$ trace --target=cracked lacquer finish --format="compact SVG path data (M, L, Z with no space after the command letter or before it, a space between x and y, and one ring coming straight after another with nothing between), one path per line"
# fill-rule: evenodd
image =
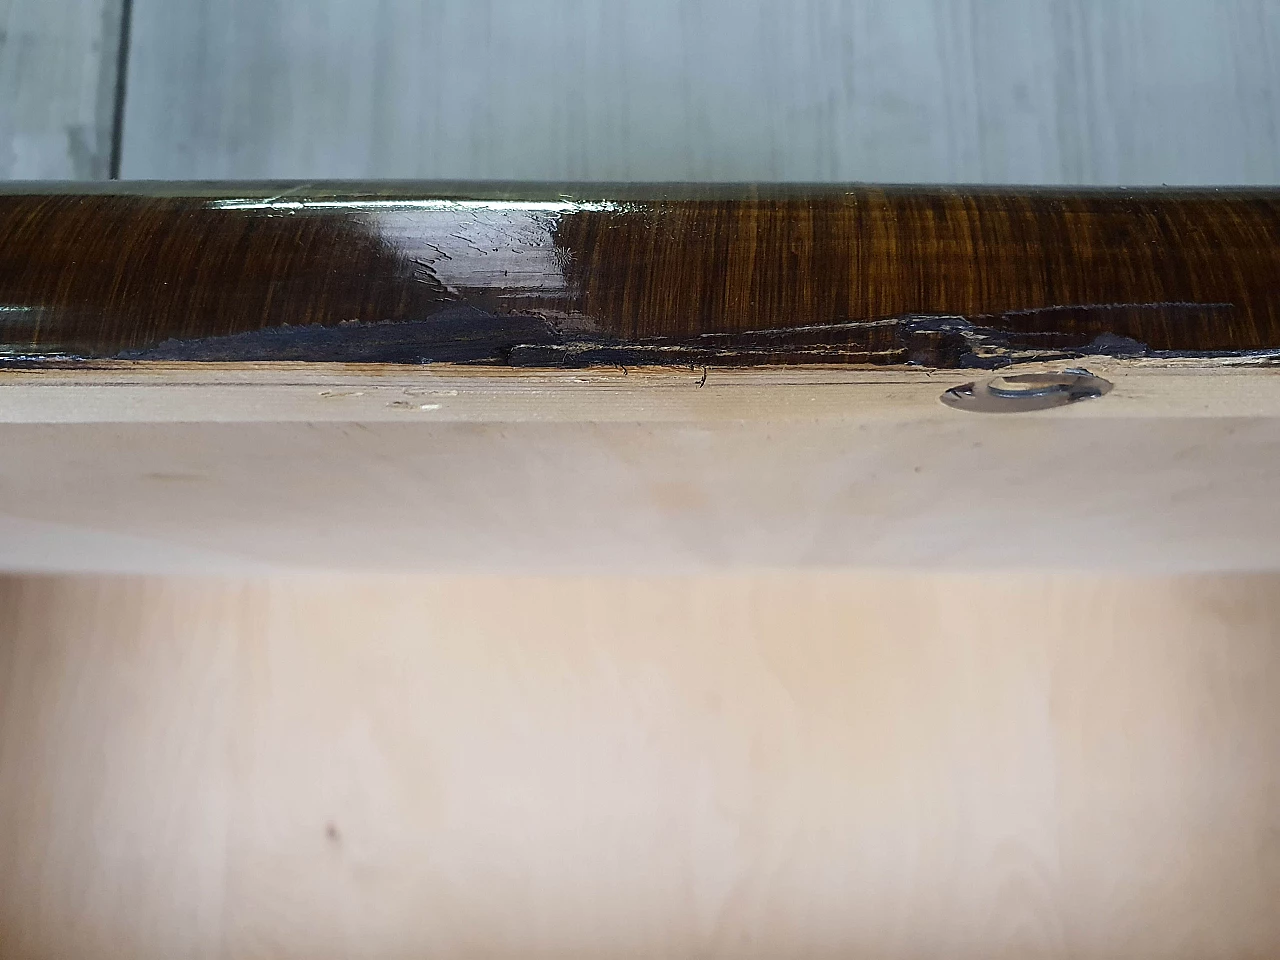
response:
M1280 192L1264 190L1153 191L832 186L592 186L393 184L268 185L116 184L77 190L28 183L0 193L0 351L14 361L66 359L465 361L515 364L831 362L979 366L1080 354L1245 353L1280 349Z

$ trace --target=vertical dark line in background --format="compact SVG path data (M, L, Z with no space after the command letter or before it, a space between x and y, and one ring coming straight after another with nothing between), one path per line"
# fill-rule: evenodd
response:
M109 173L111 180L119 180L121 175L125 108L127 93L127 77L130 57L133 5L133 0L122 0L120 41L118 47L118 54Z

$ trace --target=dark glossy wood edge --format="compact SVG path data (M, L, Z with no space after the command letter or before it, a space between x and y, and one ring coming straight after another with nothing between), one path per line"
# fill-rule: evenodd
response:
M1268 188L1150 190L832 185L230 183L7 184L0 192L0 360L36 364L108 359L224 361L473 362L523 366L665 363L720 365L787 363L910 364L934 367L998 367L1022 360L1084 356L1260 356L1280 348L1280 191Z

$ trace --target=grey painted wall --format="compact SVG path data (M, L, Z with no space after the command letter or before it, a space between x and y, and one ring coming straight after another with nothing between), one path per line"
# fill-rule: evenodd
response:
M102 179L109 175L113 126L122 0L0 0L0 179Z
M1280 4L1272 0L389 0L135 0L121 164L130 178L262 178L397 177L599 179L970 181L1068 183L1280 183ZM20 64L10 42L0 47L0 79L22 110L8 174L100 176L103 163L76 161L67 130L111 100L82 79L91 73L109 86L107 47L83 26L118 17L120 0L0 0L3 22L44 22L35 32L65 60L65 68ZM49 102L47 130L36 131L29 104Z

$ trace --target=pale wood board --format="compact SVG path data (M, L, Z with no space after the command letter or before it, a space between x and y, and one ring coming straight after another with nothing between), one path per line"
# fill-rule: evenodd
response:
M1280 581L1006 576L1001 578L810 574L680 579L424 578L241 580L38 579L0 582L0 955L38 958L663 957L1246 958L1280 954Z
M1185 183L1271 183L1280 180L1280 7L1268 0L618 0L606 4L546 0L195 0L137 0L125 133L124 176L131 178L415 177L463 179L913 181L1136 184Z
M813 365L727 368L673 366L561 368L435 363L422 365L285 362L229 363L106 361L57 367L0 369L0 424L383 422L403 423L622 423L842 421L851 418L957 421L957 415L936 402L946 388L994 376L995 371ZM1047 372L1084 367L1116 385L1103 402L1019 415L1018 420L1057 420L1067 417L1142 419L1280 417L1280 366L1260 358L1158 360L1091 357L1080 360L1019 364L1002 371L1009 374Z
M0 179L51 179L100 180L109 177L116 106L117 80L123 0L0 0Z
M968 376L907 370L811 369L709 370L670 369L527 371L472 367L313 367L306 365L119 365L98 370L10 371L0 375L1 570L30 571L233 573L267 569L405 571L686 573L740 569L901 568L959 570L1057 569L1163 573L1280 571L1280 377L1272 368L1148 367L1100 359L1089 366L1116 383L1108 397L1038 414L982 415L944 408L939 396Z

